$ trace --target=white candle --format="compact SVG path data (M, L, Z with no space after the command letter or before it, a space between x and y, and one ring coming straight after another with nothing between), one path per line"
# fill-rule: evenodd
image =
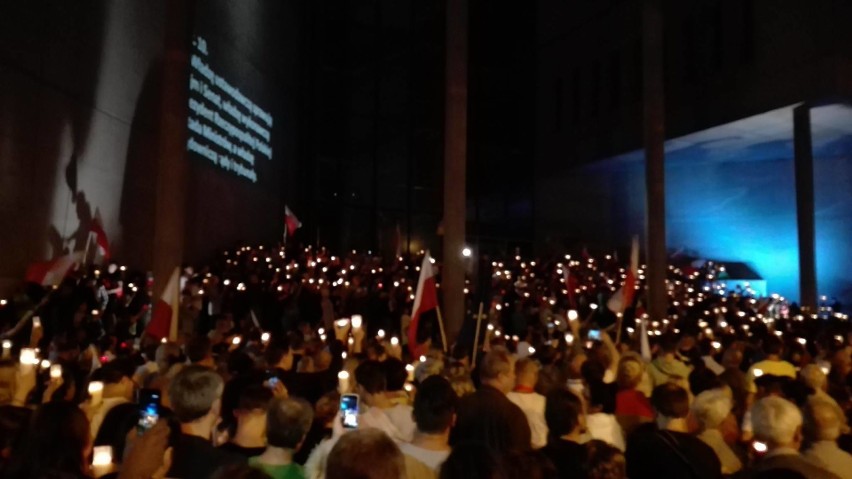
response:
M415 377L415 366L412 364L408 364L405 368L408 374L407 379L409 382L414 381Z
M381 330L378 330L377 337L381 339L384 339L385 337L385 332L383 329L379 329Z
M353 328L356 329L360 328L362 325L363 319L361 315L352 315L351 319L351 323Z
M92 471L95 477L100 477L112 472L113 452L111 446L95 446L93 452Z
M261 340L264 344L268 344L268 343L270 340L270 333L266 332L263 332L261 336Z
M88 387L88 391L91 398L91 405L99 405L102 400L103 390L104 384L99 381L94 381L89 383Z
M399 344L399 339L395 336L393 337L392 337L390 341L392 346L398 346Z
M62 366L59 364L54 364L50 366L50 377L52 380L61 378L62 374Z
M349 391L349 380L350 376L348 372L344 370L338 373L339 389L340 394L344 394Z
M349 319L345 318L341 318L336 321L336 326L337 324L338 328L342 328L346 327L349 321Z
M29 348L21 348L20 355L19 359L21 364L30 366L39 364L39 359L38 361L36 350Z
M4 340L2 343L2 356L3 358L7 358L10 356L11 352L12 345L12 341L8 340Z

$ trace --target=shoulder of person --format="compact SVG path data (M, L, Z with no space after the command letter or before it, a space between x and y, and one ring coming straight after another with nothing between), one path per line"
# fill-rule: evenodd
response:
M406 472L406 479L437 479L438 475L435 470L434 470L416 458L408 454L403 454L405 462Z

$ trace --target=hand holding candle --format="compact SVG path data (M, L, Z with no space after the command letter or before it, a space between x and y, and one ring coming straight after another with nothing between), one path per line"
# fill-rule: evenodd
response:
M350 375L348 371L343 370L338 373L338 389L340 394L344 394L350 391L350 386L349 381L350 379Z
M104 385L103 382L98 381L94 381L89 383L88 387L88 391L91 399L90 402L92 407L96 407L100 405L102 401L103 397L103 389Z

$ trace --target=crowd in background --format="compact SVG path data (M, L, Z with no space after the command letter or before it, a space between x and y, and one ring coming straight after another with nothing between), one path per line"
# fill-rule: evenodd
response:
M208 264L182 268L177 333L171 337L152 337L146 327L154 309L151 275L116 264L78 268L52 289L29 283L0 305L0 334L4 340L0 371L0 473L3 477L346 478L520 478L783 477L852 477L852 451L847 418L852 410L850 327L840 305L822 305L818 311L803 311L779 296L757 297L748 285L727 289L725 266L695 259L673 259L668 272L668 317L648 318L643 305L644 267L639 266L636 300L614 307L611 300L630 273L615 255L527 259L519 257L469 259L466 314L457 341L444 345L436 313L422 316L413 335L408 334L423 253L383 259L364 252L335 256L323 249L245 246L223 253ZM359 394L358 428L344 429L339 416L341 394ZM159 396L157 425L142 428L140 393Z

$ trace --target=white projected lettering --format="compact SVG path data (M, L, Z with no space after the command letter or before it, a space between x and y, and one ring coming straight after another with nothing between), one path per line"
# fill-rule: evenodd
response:
M208 44L202 37L196 37L193 42L193 50L190 63L188 137L187 149L225 170L254 182L258 181L255 167L257 158L272 159L271 134L273 123L272 115L254 103L238 88L213 70L208 62Z

